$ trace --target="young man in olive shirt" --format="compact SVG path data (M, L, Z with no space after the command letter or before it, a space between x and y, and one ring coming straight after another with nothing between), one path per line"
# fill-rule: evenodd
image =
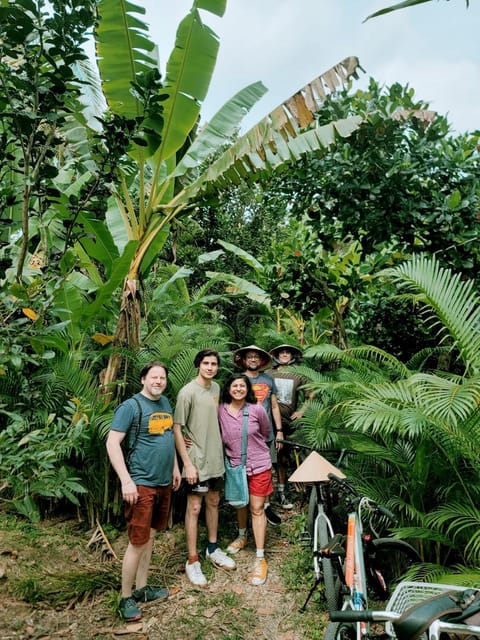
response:
M218 420L218 408L220 392L219 385L212 379L217 375L219 364L219 355L216 350L206 349L195 355L194 364L198 370L197 377L181 389L178 395L174 417L174 429L176 448L184 464L183 473L189 488L185 518L185 524L188 558L185 569L190 582L197 586L204 586L207 581L202 571L197 550L198 528L198 521L203 498L205 498L208 541L206 556L215 566L230 570L236 567L235 562L221 550L217 543L218 523L218 509L224 473L223 449Z

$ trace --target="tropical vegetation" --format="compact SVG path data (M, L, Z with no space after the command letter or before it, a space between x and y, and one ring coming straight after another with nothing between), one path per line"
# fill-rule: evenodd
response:
M476 451L478 388L478 212L480 207L478 132L452 136L447 119L431 111L409 86L379 87L373 78L365 91L351 90L361 67L353 56L315 78L244 135L239 130L241 119L266 90L257 82L234 96L207 124L200 123L201 109L215 66L219 39L206 23L209 15L223 16L227 0L196 0L178 27L175 45L163 71L139 5L108 0L0 0L1 209L0 252L0 497L4 506L32 520L72 505L87 515L88 522L115 520L120 504L103 445L116 402L137 387L137 373L148 359L159 357L170 365L170 398L193 376L192 355L203 346L216 346L223 356L220 379L230 370L232 348L255 341L270 349L280 340L305 347L305 363L300 368L315 396L305 417L305 439L316 447L345 446L357 449L350 471L373 494L402 514L397 535L417 540L431 574L443 570L440 565L472 567L478 562ZM95 42L95 64L84 51L89 37Z

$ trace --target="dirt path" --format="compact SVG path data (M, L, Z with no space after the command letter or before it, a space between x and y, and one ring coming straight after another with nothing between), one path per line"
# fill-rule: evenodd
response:
M60 638L71 640L110 640L116 638L144 640L246 640L252 638L270 640L315 640L323 637L324 614L315 607L304 615L297 612L305 594L305 585L300 585L298 590L286 584L293 579L285 579L286 564L291 565L291 572L302 571L302 567L294 565L300 552L291 540L296 514L282 514L282 526L268 529L267 553L269 576L266 584L256 588L248 584L247 576L254 560L254 547L252 542L236 556L237 570L229 572L212 568L206 560L201 563L209 581L205 588L193 588L184 574L185 551L183 529L179 524L157 538L152 564L151 581L168 587L175 592L166 602L142 604L143 620L139 623L124 625L115 612L120 572L120 560L127 541L124 532L110 543L119 559L102 563L102 548L86 548L92 532L87 532L77 523L70 521L45 522L36 526L23 523L1 516L0 521L0 640L52 640ZM233 511L225 506L220 518L225 522L220 540L225 545L235 532ZM99 588L79 602L78 594L84 587L85 574L94 575ZM22 596L40 599L35 605L26 603ZM61 602L55 605L56 596Z

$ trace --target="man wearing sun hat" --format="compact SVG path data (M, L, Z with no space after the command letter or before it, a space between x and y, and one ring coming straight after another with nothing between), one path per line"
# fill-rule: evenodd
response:
M283 438L281 431L282 425L281 417L276 395L276 388L273 378L265 373L264 369L270 365L271 359L269 353L256 345L252 344L234 351L233 361L250 379L257 402L261 403L269 416L271 430L268 442L272 459L272 463L276 463L277 457L277 450L281 445L275 443L276 437ZM281 523L281 518L274 512L267 499L265 503L265 515L270 524L277 526ZM246 545L246 532L239 530L239 538L226 550L235 553ZM233 544L240 540L244 544L237 549Z
M302 356L302 349L288 344L281 344L270 350L274 368L267 372L275 381L278 403L281 415L283 436L288 439L296 427L295 422L304 414L305 406L298 408L301 393L298 389L306 382L297 372L285 370L299 361ZM285 495L285 489L289 451L289 447L285 446L278 453L278 458L276 467L278 479L277 490L279 503L282 508L288 510L294 508ZM307 398L308 394L303 394Z

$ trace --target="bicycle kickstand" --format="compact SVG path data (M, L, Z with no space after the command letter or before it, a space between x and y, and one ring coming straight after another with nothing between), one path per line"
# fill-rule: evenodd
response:
M317 578L314 584L310 590L303 605L299 610L302 613L304 613L306 609L308 603L312 596L314 592L317 588L319 584L322 580L322 578Z

